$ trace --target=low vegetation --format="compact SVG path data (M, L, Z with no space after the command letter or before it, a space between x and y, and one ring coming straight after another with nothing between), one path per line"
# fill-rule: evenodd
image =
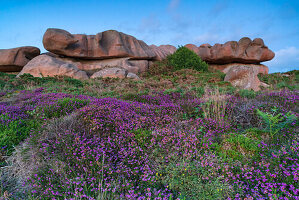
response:
M17 79L14 75L0 73L0 162L1 166L0 193L3 199L168 199L295 199L299 197L298 163L299 155L298 116L298 71L288 72L288 79L284 79L284 75L272 74L259 77L271 87L259 92L235 89L228 83L223 81L224 73L194 69L177 69L166 60L155 64L139 81L114 79L102 79L82 81L64 77L48 78L36 78L26 74ZM281 79L274 78L281 75Z

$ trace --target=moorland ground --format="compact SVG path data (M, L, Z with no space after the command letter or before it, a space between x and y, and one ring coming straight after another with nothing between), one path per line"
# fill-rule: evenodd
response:
M299 151L298 122L298 85L299 75L298 71L261 75L260 80L270 85L258 92L236 89L224 80L224 73L210 69L204 72L192 69L175 69L166 62L157 62L149 71L141 75L141 80L119 79L99 79L82 81L66 77L51 77L37 78L26 74L18 78L12 74L0 73L0 112L1 180L0 190L2 199L245 199L299 199L298 166Z

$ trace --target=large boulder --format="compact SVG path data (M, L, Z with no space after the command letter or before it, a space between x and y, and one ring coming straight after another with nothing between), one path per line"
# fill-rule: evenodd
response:
M175 46L169 45L161 45L159 46L153 45L148 46L150 47L155 54L156 55L155 60L161 61L161 60L165 59L168 55L172 54L177 50Z
M34 77L61 76L66 76L71 77L77 79L88 79L86 72L82 71L81 70L77 68L77 66L70 63L68 63L54 57L47 55L39 55L26 64L22 70L18 75L19 76L26 73L33 75Z
M229 70L233 67L243 66L247 65L245 66L253 67L259 70L258 73L259 74L264 74L264 75L268 74L269 68L267 66L260 64L246 64L234 63L231 63L227 64L220 65L216 64L211 64L209 65L210 67L221 71L226 74L227 74Z
M90 72L91 71L96 71L109 67L114 67L123 68L135 74L147 71L147 70L149 66L149 61L147 60L132 60L132 59L128 57L120 58L113 58L101 60L93 60L78 58L62 57L52 53L45 53L48 55L54 57L59 60L75 65L81 70Z
M205 61L212 64L219 64L236 63L257 64L264 61L268 61L274 58L275 54L266 46L261 38L256 38L252 42L250 38L244 37L238 41L230 41L223 44L215 44L213 47L208 44L202 45L198 47L194 45L190 44L186 45L185 46L196 53Z
M156 55L146 43L140 40L138 40L134 37L114 30L110 30L98 33L99 34L94 35L76 34L72 34L64 30L59 29L49 28L45 33L43 39L43 44L46 49L51 52L60 55L71 57L81 58L88 59L100 59L115 58L128 57L136 59L153 59Z
M240 64L236 64L229 67L226 72L226 77L225 75L224 81L229 81L233 86L238 87L242 89L251 89L255 91L258 91L263 84L258 78L257 74L261 73L260 66L256 65Z
M3 72L17 72L21 71L24 66L32 59L40 54L40 49L36 47L28 46L24 46L26 47L21 47L10 49L0 49L0 71Z

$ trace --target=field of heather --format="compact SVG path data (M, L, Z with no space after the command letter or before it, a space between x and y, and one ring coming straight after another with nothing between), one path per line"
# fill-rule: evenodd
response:
M145 74L142 80L98 79L94 81L81 81L69 78L35 78L26 74L17 79L15 75L0 73L0 121L1 171L0 190L2 199L161 199L299 199L299 169L298 102L299 98L298 81L298 71L290 71L287 75L277 74L264 75L261 79L272 87L258 92L239 90L230 86L218 72L208 73L181 70L156 76L153 71L150 77ZM176 84L167 86L160 83L171 82L175 78ZM194 84L189 83L190 79Z

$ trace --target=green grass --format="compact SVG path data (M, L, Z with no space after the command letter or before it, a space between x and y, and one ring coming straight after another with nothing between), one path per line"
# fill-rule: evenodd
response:
M269 85L270 85L271 89L281 89L298 90L299 88L299 70L294 70L284 73L276 73L264 75L258 75L260 80L265 83Z
M0 154L4 155L5 156L10 156L13 151L15 146L17 145L29 136L30 132L38 130L41 125L41 123L37 120L33 119L29 119L25 120L21 119L19 120L14 120L5 125L4 124L0 124L0 145L1 149ZM9 120L7 116L5 115L0 115L1 120ZM1 157L0 160L0 166L1 166L5 165L4 160L3 161Z

